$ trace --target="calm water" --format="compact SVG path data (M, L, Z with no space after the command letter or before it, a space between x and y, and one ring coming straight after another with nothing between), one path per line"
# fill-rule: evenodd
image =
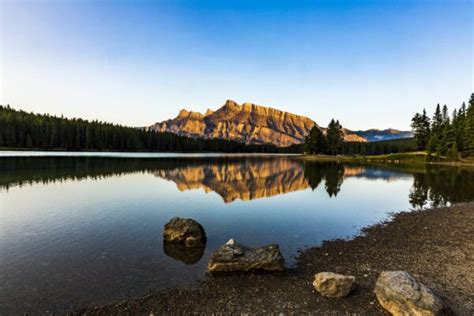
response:
M298 249L320 244L323 240L350 237L359 232L360 228L388 218L389 212L474 200L474 172L467 169L440 167L359 166L333 163L305 163L291 157L239 156L214 155L189 157L185 155L156 156L148 154L145 160L135 154L133 159L118 155L111 157L0 157L0 314L27 312L66 311L88 305L101 304L176 286L190 287L203 278L207 261L212 252L231 237L250 247L274 242L279 244L288 264L293 265ZM174 216L189 217L197 220L204 226L208 239L204 252L185 252L180 248L163 249L162 230L165 223Z

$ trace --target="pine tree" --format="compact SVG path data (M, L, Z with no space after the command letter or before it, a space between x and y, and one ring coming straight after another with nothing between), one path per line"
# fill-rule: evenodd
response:
M453 113L453 117L452 124L454 125L455 131L456 137L455 135L457 149L461 152L465 151L464 150L464 131L466 119L466 106L464 101L462 105L459 110L459 111Z
M431 134L429 142L429 149L428 147L429 152L439 153L441 146L442 139L444 126L443 116L440 105L438 104L437 106L431 122Z
M471 96L468 107L466 111L464 131L463 139L464 147L463 153L464 152L466 156L473 156L474 154L474 92Z
M329 124L328 127L326 135L328 146L329 153L332 155L335 155L339 153L342 148L342 147L344 140L344 135L342 129L342 127L339 122L332 119Z
M448 121L444 124L443 133L441 141L439 148L440 148L439 153L442 155L448 155L448 152L455 150L457 154L456 136L456 132L453 124L450 123L448 117Z
M443 124L446 124L449 120L448 108L446 104L443 106L442 113L442 120Z
M427 115L424 108L422 114L416 113L412 119L412 123L411 125L414 132L414 136L416 141L417 147L418 150L422 150L426 149L429 141L430 135L430 120Z
M327 142L326 137L322 132L319 127L315 125L310 131L310 133L305 138L305 152L311 154L321 154L326 152L327 150Z
M455 161L459 160L459 153L456 142L453 142L450 149L449 150L447 154L447 158L451 161Z

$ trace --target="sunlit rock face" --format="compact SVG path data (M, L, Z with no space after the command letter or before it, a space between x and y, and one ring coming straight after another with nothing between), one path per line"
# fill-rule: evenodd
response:
M163 132L170 132L193 137L220 138L243 142L249 144L271 144L282 147L303 143L305 137L316 123L309 118L263 106L256 105L251 103L244 103L240 105L231 100L227 100L223 106L215 111L209 110L204 114L185 110L181 110L176 118L154 124L150 129ZM344 130L346 140L351 141L358 141L365 142L365 139L347 130Z
M168 170L158 170L155 175L168 180L175 182L179 190L183 191L197 189L202 189L208 192L213 191L220 195L226 203L239 199L245 201L278 195L305 189L309 187L308 182L304 175L304 171L301 164L290 160L284 161L276 160L267 160L258 162L252 161L223 164L214 164L210 163L196 166L190 165L179 168Z

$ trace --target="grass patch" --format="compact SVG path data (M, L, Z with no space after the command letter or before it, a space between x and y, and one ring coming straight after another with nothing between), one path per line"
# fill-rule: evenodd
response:
M418 151L416 152L410 152L375 155L370 155L362 156L356 155L352 156L344 155L337 156L323 155L303 155L297 158L307 161L332 161L358 163L380 163L403 164L435 164L444 165L465 166L474 167L474 157L464 158L457 161L449 161L444 157L436 157L436 161L429 160L427 152L423 151Z

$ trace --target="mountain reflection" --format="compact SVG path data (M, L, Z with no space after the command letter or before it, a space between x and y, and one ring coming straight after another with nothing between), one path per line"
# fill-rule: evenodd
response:
M189 165L169 170L160 170L154 173L157 176L175 182L180 191L196 189L203 189L207 192L213 191L220 195L227 204L238 199L246 201L283 194L300 190L305 190L308 186L308 182L304 175L304 170L302 165L299 161L287 159L263 159L259 160L247 159L238 161L228 161L224 165L219 161L214 161L199 165Z
M325 190L330 197L337 197L344 185L344 180L353 177L371 180L397 181L402 178L413 179L413 185L408 195L408 199L414 208L432 207L442 206L447 204L474 200L474 170L461 168L430 166L414 166L386 165L382 166L352 165L333 162L303 162L302 160L285 157L238 157L141 159L119 158L75 157L44 157L40 158L0 158L0 189L8 189L13 186L37 183L46 183L69 180L96 179L134 173L146 173L174 182L180 191L202 189L206 192L216 192L227 204L236 200L246 201L274 196L307 189Z
M214 161L196 165L188 165L171 169L164 169L154 172L156 176L175 182L179 191L202 189L206 192L216 192L227 204L238 199L246 201L288 193L306 189L310 187L314 190L324 181L325 190L330 197L337 196L341 188L345 176L356 176L367 173L365 168L359 166L353 167L334 162L303 163L299 160L278 158L280 159L250 159L234 161L228 161L224 164L220 161Z

